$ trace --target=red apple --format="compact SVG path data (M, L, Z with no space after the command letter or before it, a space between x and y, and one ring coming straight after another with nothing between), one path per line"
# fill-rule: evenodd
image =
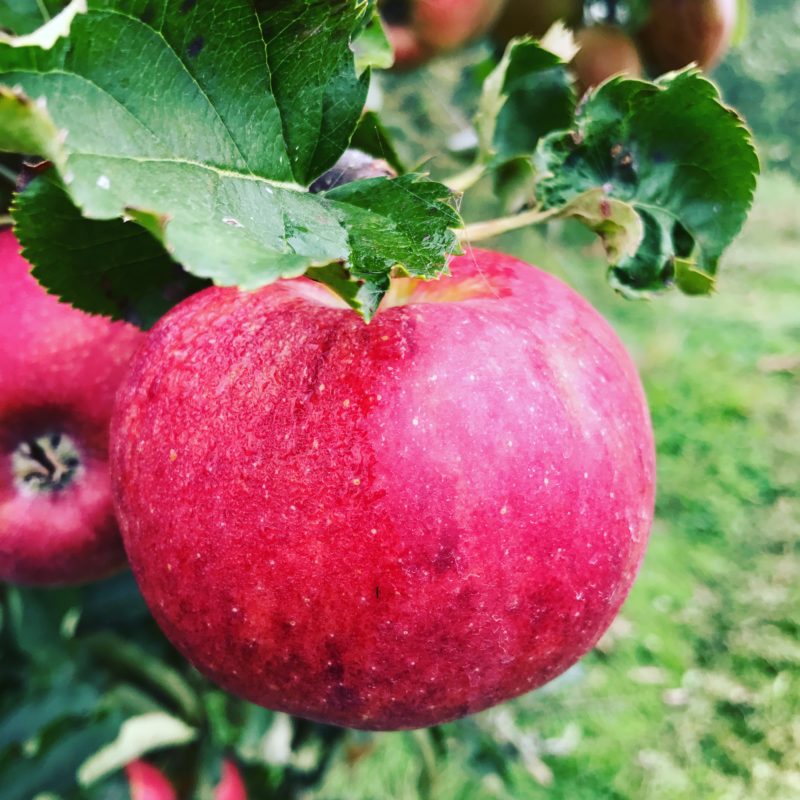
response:
M240 773L234 762L227 759L223 761L221 779L215 790L214 800L247 800L246 788Z
M583 0L508 0L492 32L492 38L505 45L511 38L528 34L538 37L542 37L554 23L560 20L570 27L575 27L580 24L583 12Z
M123 567L125 558L113 512L108 467L108 430L115 391L142 336L133 326L85 314L47 294L30 273L30 266L20 255L19 246L11 231L0 232L0 279L4 300L0 307L0 543L0 581L44 585L78 583L103 577Z
M658 73L681 68L696 61L702 69L709 69L716 65L729 46L737 20L737 0L651 0L651 11L647 22L640 30L637 37L646 61Z
M640 77L642 73L642 65L636 46L627 34L620 28L608 25L598 25L581 29L576 36L576 42L580 48L573 59L572 66L576 76L578 88L582 92L603 82L614 75L623 74L633 77Z
M502 8L504 0L380 0L379 7L384 20L387 33L395 51L395 65L400 68L409 68L423 63L438 54L459 48L486 32Z
M644 551L653 512L654 453L647 407L634 366L614 332L586 302L558 280L509 256L477 250L452 261L452 277L429 283L400 279L369 326L321 286L306 279L284 281L253 293L213 287L184 301L159 322L138 354L120 391L112 428L112 473L117 511L132 568L150 608L168 637L196 667L230 691L268 707L323 722L368 729L414 728L452 720L532 689L560 674L591 648L615 616L634 578Z
M141 760L129 763L125 769L128 780L131 800L177 800L177 796L173 787L164 774L155 767Z

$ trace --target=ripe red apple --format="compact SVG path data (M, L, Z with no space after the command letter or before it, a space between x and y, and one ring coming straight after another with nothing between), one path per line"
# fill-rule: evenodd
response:
M389 39L395 51L395 65L399 68L409 68L423 63L438 54L459 48L486 32L502 8L504 0L380 0L379 5Z
M583 11L583 0L508 0L503 11L493 29L492 38L505 45L512 37L528 34L538 37L542 37L555 22L561 20L569 27L577 27L581 22Z
M557 676L591 648L615 616L634 578L644 551L653 512L654 453L647 407L634 366L614 332L584 300L556 279L507 255L475 250L452 261L453 276L429 283L400 279L369 326L321 286L306 279L284 281L253 293L212 287L183 302L159 322L138 354L120 391L112 428L112 473L117 511L131 565L146 600L165 633L193 664L228 690L268 707L328 723L367 729L413 728L452 720L530 690Z
M583 92L617 74L623 74L633 77L640 77L642 73L642 65L636 46L626 33L618 27L607 25L598 25L582 29L576 35L576 42L580 47L573 59L572 64L579 90Z
M737 0L651 0L651 11L647 22L639 31L637 38L647 64L659 73L682 68L692 62L697 62L702 69L709 69L716 65L729 46L737 21Z
M0 581L44 585L78 583L103 577L121 568L126 561L113 512L108 466L108 430L115 391L142 336L133 326L85 314L47 294L30 274L30 265L21 257L18 244L11 231L0 232L0 283L4 299L0 307L0 555Z

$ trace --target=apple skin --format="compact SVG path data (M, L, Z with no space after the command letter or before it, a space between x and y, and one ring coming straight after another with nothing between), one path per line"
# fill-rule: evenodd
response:
M238 769L233 761L225 759L222 765L222 772L220 781L215 790L214 800L247 800L247 794L245 785Z
M0 283L5 301L0 305L0 555L0 581L33 585L75 584L107 576L125 566L125 556L114 515L108 471L108 431L115 393L142 334L132 326L85 314L51 296L33 278L12 231L0 232ZM72 477L56 488L37 488L22 481L14 454L28 442L57 434L79 463Z
M642 63L635 44L623 30L614 26L598 25L582 29L576 35L576 43L581 47L572 60L572 65L579 91L583 92L590 88L598 85L614 75L624 74L630 77L642 77Z
M679 69L694 61L703 69L710 69L720 61L730 43L737 22L737 0L651 0L651 11L647 23L638 31L637 40L648 65L658 73Z
M212 287L181 303L155 326L121 388L112 425L112 473L117 511L131 566L150 609L169 638L196 667L224 688L253 702L313 720L364 729L389 730L435 725L483 709L550 681L590 649L614 618L634 579L644 551L653 513L654 453L648 410L634 365L611 328L584 300L558 280L509 256L477 250L451 261L452 276L431 283L394 281L394 294L367 326L323 287L301 278L251 293Z
M141 760L137 760L128 764L125 769L128 780L131 800L177 800L177 795L172 785L163 773L155 767Z
M542 37L556 21L561 20L570 28L576 28L582 20L583 8L583 0L509 0L492 31L492 39L504 45L513 37L529 34L536 37Z
M442 53L457 49L486 32L492 24L503 6L504 0L396 0L378 4L385 16L385 29L395 51L395 66L400 69L415 67Z

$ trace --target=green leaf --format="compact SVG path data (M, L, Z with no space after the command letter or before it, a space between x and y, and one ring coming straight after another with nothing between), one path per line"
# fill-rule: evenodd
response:
M30 33L44 24L57 14L67 3L62 0L3 0L0 4L0 29L4 29L18 35Z
M78 782L83 786L89 786L111 773L122 768L130 762L153 750L169 746L176 746L188 743L197 738L198 733L196 729L188 726L179 719L160 711L155 711L127 719L123 722L115 739L96 752L83 763L78 771Z
M568 202L558 216L575 218L601 237L610 261L615 262L635 255L641 245L644 235L644 228L642 220L630 204L608 197L603 187L587 191Z
M537 184L537 196L544 209L565 209L585 193L621 212L620 202L633 208L638 219L615 212L610 217L624 226L627 216L632 229L606 240L613 286L629 295L662 289L674 283L692 293L711 290L721 254L739 232L752 203L759 165L749 132L735 112L722 104L715 86L694 69L668 75L654 84L616 77L588 95L579 108L574 129L550 135L540 143L536 158L541 177ZM634 254L619 242L640 242ZM677 275L679 258L681 275Z
M56 731L41 744L33 756L15 758L0 774L0 783L3 789L2 800L31 800L39 791L60 792L75 786L77 770L84 761L99 749L115 738L122 720L116 715L110 715L78 726L72 725L68 731Z
M127 571L105 580L92 583L82 589L82 599L81 616L77 632L78 636L111 627L119 634L121 628L152 618L131 572Z
M20 704L9 713L0 719L0 750L14 744L20 744L32 738L54 722L67 717L79 717L88 715L96 708L99 700L99 693L92 687L85 684L76 684L70 675L68 681L58 681L47 691Z
M143 226L121 220L91 220L83 217L54 173L50 171L36 178L15 198L13 213L24 255L35 267L32 273L49 291L87 311L129 321L148 329L177 302L208 284L188 274L172 260L158 241Z
M40 155L52 161L65 170L66 161L60 146L61 136L46 111L46 103L42 100L35 102L26 96L17 88L13 89L0 85L0 151L16 153L31 153ZM0 42L0 53L4 46Z
M408 170L396 150L392 136L383 124L378 115L373 111L365 111L361 118L349 145L377 158L384 159L399 175L404 173Z
M368 71L358 75L349 39L360 33L372 6L359 0L297 0L269 5L259 18L250 5L211 0L201 3L165 0L90 0L88 13L73 18L69 39L58 40L52 48L0 46L0 82L23 88L26 98L6 90L0 98L0 150L37 152L53 161L73 202L87 218L103 220L130 217L161 239L174 259L194 276L248 289L334 263L347 266L381 262L385 273L378 286L397 263L420 264L425 273L442 271L455 237L439 237L440 249L421 241L429 229L453 223L454 215L444 201L421 227L404 225L406 250L395 254L396 238L364 235L364 227L396 229L393 209L374 210L367 221L362 208L307 193L303 187L335 162L346 147L360 117L367 89ZM46 241L32 231L45 217L34 206L18 233L23 240ZM418 205L411 217L418 220L432 211L419 186L404 207ZM33 255L47 271L43 249ZM97 307L96 288L86 302ZM75 295L70 301L84 307L84 297ZM52 247L48 262L55 264L57 247ZM44 98L46 106L27 98Z
M545 49L536 41L524 38L511 40L499 64L484 81L475 123L479 141L479 158L482 162L499 164L521 156L532 156L539 139L548 133L568 127L572 123L576 97L565 64L559 56Z
M194 722L202 717L202 709L199 698L181 674L155 656L135 644L110 633L99 633L83 640L83 646L89 650L97 661L110 669L147 685L172 703L176 710L180 711L187 720Z
M78 596L75 590L53 590L46 592L15 587L10 587L7 596L10 631L17 647L32 660L56 669L66 656L67 639L71 637L71 631L65 628L65 623L75 612L78 602Z
M378 302L388 288L390 275L393 270L412 276L433 279L447 273L447 265L435 257L437 253L454 252L459 245L453 229L459 225L458 213L447 204L450 194L446 187L424 179L421 175L412 173L393 180L375 179L362 180L340 186L325 193L347 217L351 247L354 257L347 263L347 276L356 293L348 292L331 279L330 283L347 302L368 320L375 314Z
M381 23L380 16L375 8L371 16L367 16L367 21L360 32L354 38L352 44L357 71L360 73L368 68L388 69L394 64L394 52Z

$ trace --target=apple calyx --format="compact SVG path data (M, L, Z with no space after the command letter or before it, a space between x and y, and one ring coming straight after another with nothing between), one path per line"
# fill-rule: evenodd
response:
M12 470L17 487L26 491L53 493L62 491L75 481L82 470L82 462L78 448L70 437L56 431L22 441L12 453Z

